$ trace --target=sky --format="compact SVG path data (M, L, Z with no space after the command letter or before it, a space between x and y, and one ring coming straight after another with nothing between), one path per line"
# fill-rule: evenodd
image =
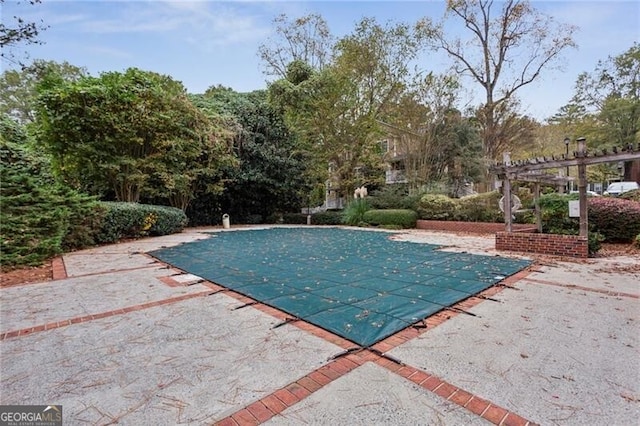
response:
M50 27L40 35L43 45L19 45L18 54L34 59L52 60L85 67L93 75L108 71L121 71L133 67L169 75L182 82L190 93L203 93L209 86L222 85L243 92L266 88L268 79L258 56L258 46L275 37L273 19L284 12L291 19L318 12L326 20L332 33L338 37L349 34L362 17L373 17L379 22L402 22L411 24L424 17L438 21L445 13L445 1L366 1L287 1L283 0L255 1L224 1L210 0L188 1L132 0L42 0L42 4L30 5L28 1L5 0L1 5L3 22L9 24L14 15L33 21L42 21ZM559 69L545 70L538 80L518 91L522 112L539 120L543 120L553 115L571 99L576 79L580 73L593 71L598 61L621 54L640 40L640 1L583 0L579 1L532 1L532 5L558 22L578 27L574 37L579 47L564 52ZM417 64L426 71L445 72L449 64L447 56L433 52L424 52ZM477 88L466 81L460 107L478 105L483 99ZM462 29L452 24L450 31L464 34ZM2 62L3 71L12 65Z

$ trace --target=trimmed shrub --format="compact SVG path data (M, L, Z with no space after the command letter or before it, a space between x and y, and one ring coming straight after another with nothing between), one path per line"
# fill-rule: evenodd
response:
M124 238L135 238L152 235L156 236L165 235L182 231L187 222L187 217L182 210L171 207L122 202L101 202L100 204L105 208L106 212L96 239L99 243L112 243Z
M471 195L463 197L457 200L458 207L455 213L455 220L475 222L504 222L504 215L499 209L499 201L502 196L497 190L491 192Z
M288 224L307 224L307 214L303 213L285 213L282 215L283 223Z
M589 199L588 207L589 219L590 224L595 230L603 235L608 242L632 242L636 236L640 233L640 202L633 201L619 198L607 197L594 197Z
M405 209L416 210L421 197L421 195L408 195L407 189L406 185L397 184L395 185L385 185L382 189L374 191L371 194L367 199L372 209Z
M377 209L373 210L370 210L364 213L363 220L367 223L375 226L409 228L415 228L418 216L418 215L415 211L406 209L390 209L382 210Z
M364 221L364 215L370 208L368 203L366 199L360 198L354 200L346 206L342 213L342 222L347 225L356 226L361 225Z
M429 220L454 220L457 216L457 202L445 195L435 194L425 194L420 199L417 209L418 214L420 219Z
M628 191L620 195L619 198L640 202L640 189L638 189L634 190Z
M312 215L312 224L317 225L338 225L342 224L342 213L337 211L328 211L324 212L317 213Z

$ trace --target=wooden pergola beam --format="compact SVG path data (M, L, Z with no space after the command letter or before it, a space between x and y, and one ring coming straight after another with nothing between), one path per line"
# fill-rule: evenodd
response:
M512 233L511 190L511 180L534 182L536 186L535 190L536 214L538 229L541 230L540 216L538 203L539 193L539 184L543 178L540 174L536 175L535 171L573 166L578 166L578 180L580 219L580 237L588 237L588 218L586 189L587 185L586 170L587 165L625 161L640 160L640 143L634 152L634 145L630 144L621 149L613 148L613 154L605 150L600 152L601 155L590 155L586 149L586 138L578 138L578 151L574 153L574 158L554 159L538 158L515 162L511 162L509 153L503 153L503 163L490 167L490 171L503 180L504 212L506 231ZM560 176L552 180L566 183L569 178Z
M578 152L576 158L557 160L551 159L547 160L539 159L526 160L507 164L503 163L490 167L491 172L498 175L503 175L509 173L523 173L533 171L555 168L561 168L580 165L580 164L589 165L607 163L612 163L622 161L630 161L640 159L640 151L636 152L625 152L627 151L613 154L608 154L600 156L588 156L580 157Z

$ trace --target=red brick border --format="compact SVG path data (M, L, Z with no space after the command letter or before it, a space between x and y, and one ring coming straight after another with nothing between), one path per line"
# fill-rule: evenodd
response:
M602 289L598 289L572 284L561 283L550 281L538 279L530 278L524 278L524 280L533 283L542 284L560 287L568 289L585 291L590 292L602 294L610 296L619 297L627 297L636 299L640 299L640 295L636 294L606 290Z
M334 381L367 362L373 362L431 392L464 408L496 425L532 425L532 423L520 416L414 367L399 364L377 353L365 349L358 353L351 353L332 361L284 387L216 422L215 425L258 425L266 421ZM198 297L210 295L210 290L146 303L115 310L70 319L8 332L0 335L0 341L7 339L87 321L118 315ZM457 312L443 310L424 320L426 327L421 329L408 327L374 345L373 349L381 353L386 352L414 338L458 314ZM294 326L346 349L353 347L352 343L341 337L304 321L295 321ZM228 289L226 294L243 303L250 303L259 310L283 321L289 318L288 314ZM466 310L484 301L481 297L473 296L456 304L454 308ZM525 277L532 271L530 267L511 276L500 283L509 285ZM54 269L60 278L67 277L62 258L57 258ZM502 291L501 287L493 286L481 292L478 296L490 297ZM183 285L170 277L158 277L162 282L172 287ZM227 289L214 283L205 281L200 283L215 291L222 291Z
M164 305L178 302L194 298L207 296L212 293L209 291L201 292L184 295L136 305L100 313L92 314L54 322L46 324L6 332L0 335L0 341L38 332L64 327L69 325L128 313L141 310Z
M52 260L52 280L56 280L63 279L67 278L67 273L63 257L61 256Z
M217 426L233 426L258 425L268 420L332 382L367 362L373 362L433 393L464 408L496 425L533 426L534 423L512 412L417 368L399 364L381 355L461 313L443 310L425 319L426 328L408 327L377 343L369 350L365 349L338 358L259 400L214 423ZM297 320L294 324L299 328L338 345L343 348L353 347L352 343L312 324ZM453 307L466 310L486 300L478 296L490 297L502 291L503 287L495 285L474 296L457 303ZM287 314L256 301L252 306L279 319L287 319ZM510 285L524 278L534 270L532 266L504 279L501 284ZM230 290L227 294L243 302L251 299Z
M447 221L425 220L418 220L416 227L417 229L448 232L458 232L480 234L492 234L506 230L504 223L476 222ZM517 232L528 231L532 231L536 229L536 227L529 224L513 224L512 229Z
M535 424L508 410L453 385L433 375L411 366L401 365L367 350L355 354L349 354L317 369L297 380L256 401L228 416L215 422L215 426L238 425L258 425L265 422L341 377L368 362L372 362L414 383L422 388L439 396L475 414L496 425L515 425L526 426Z

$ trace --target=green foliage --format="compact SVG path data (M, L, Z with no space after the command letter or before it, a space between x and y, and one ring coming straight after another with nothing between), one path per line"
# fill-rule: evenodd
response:
M637 190L626 191L628 192L622 193L619 197L619 198L633 201L640 202L640 189L635 189Z
M38 107L38 119L39 135L43 145L53 158L55 171L64 180L97 195L111 191L119 201L138 201L141 197L162 197L184 209L193 196L195 182L200 175L206 174L212 187L217 183L214 171L228 158L224 155L226 145L211 120L191 103L182 84L166 76L133 68L123 73L114 72L104 73L99 77L83 77L74 82L58 81L40 85L41 92Z
M422 195L409 195L406 185L397 184L399 185L386 185L378 190L372 191L367 199L372 209L406 209L415 210Z
M617 198L601 197L594 197L589 199L589 222L592 227L604 236L605 240L611 242L632 242L636 236L640 233L640 202Z
M589 255L593 255L600 250L602 246L602 242L605 242L605 237L601 233L597 232L588 232L588 249Z
M621 146L639 141L638 137L640 130L640 77L637 71L640 67L640 45L636 42L626 51L614 57L610 56L605 60L599 61L593 72L580 74L576 82L576 91L571 103L587 106L590 110L584 110L580 116L582 135L588 136L589 146L601 148L608 147L612 145Z
M364 213L363 220L367 223L376 226L396 226L402 228L415 228L418 216L418 215L415 211L406 209L390 209L388 210L369 210Z
M579 218L569 218L568 201L578 199L578 194L572 194L568 195L554 193L542 195L539 200L542 218L543 232L548 233L564 235L579 235ZM590 229L588 233L588 246L589 254L593 255L601 248L601 244L605 239L604 235L600 233L600 230L597 225L590 223ZM591 210L590 206L594 198L589 199L589 210ZM589 211L589 216L591 216L591 211Z
M56 184L42 172L44 160L33 155L20 146L6 141L3 136L0 141L0 180L2 184L0 188L0 228L1 242L0 264L5 268L27 265L36 265L68 248L77 248L93 244L94 233L90 225L99 219L101 213L94 199L62 185Z
M472 195L463 197L457 200L457 207L455 216L455 220L475 222L504 222L504 215L499 209L499 201L502 196L497 190L491 192Z
M342 219L343 223L352 226L358 226L364 222L364 215L370 208L369 204L367 200L363 198L359 198L354 200L346 206L342 213Z
M265 92L238 93L224 87L211 87L204 95L191 97L197 106L208 113L220 115L221 119L226 120L229 128L233 129L233 150L238 160L237 167L227 167L222 176L225 181L225 190L219 194L197 198L188 212L192 224L205 224L218 223L221 211L230 214L237 223L248 223L252 214L266 218L276 212L297 211L306 203L311 187L307 177L306 170L309 166L307 153L300 149L297 138L289 130L285 124L282 114L267 103ZM219 210L214 209L215 204L219 206Z
M635 239L635 242L634 243L636 247L640 248L640 234L638 234Z
M320 69L306 66L300 61L293 62L286 71L278 73L284 77L269 86L269 101L284 113L288 123L300 137L304 148L313 158L310 176L321 182L327 179L326 170L331 166L330 180L340 191L342 196L350 196L354 188L364 185L370 186L382 182L383 166L378 143L382 134L380 122L390 116L391 110L396 108L410 78L410 63L416 56L421 37L407 24L380 24L371 18L364 18L356 26L353 32L335 43L333 60Z
M288 224L307 224L307 216L309 216L305 213L284 213L282 216L283 223Z
M112 243L124 238L136 238L146 236L158 236L181 232L187 222L187 217L181 209L171 207L122 202L101 202L100 204L107 210L101 224L101 228L96 237L97 242L104 243Z
M324 212L317 213L312 215L312 224L317 225L342 225L342 212L334 211L328 211Z
M0 75L0 112L8 115L22 124L32 123L35 119L34 113L38 94L37 86L44 83L48 85L55 81L75 81L86 74L86 69L74 66L67 62L57 63L53 61L36 60L31 64L19 70L7 70Z
M419 201L417 211L420 219L429 220L456 220L458 207L456 201L445 195L435 194L424 194Z
M544 233L565 234L577 234L579 230L579 219L569 217L568 200L578 200L578 194L565 195L553 193L542 195L539 200L541 212L542 222L542 230Z

